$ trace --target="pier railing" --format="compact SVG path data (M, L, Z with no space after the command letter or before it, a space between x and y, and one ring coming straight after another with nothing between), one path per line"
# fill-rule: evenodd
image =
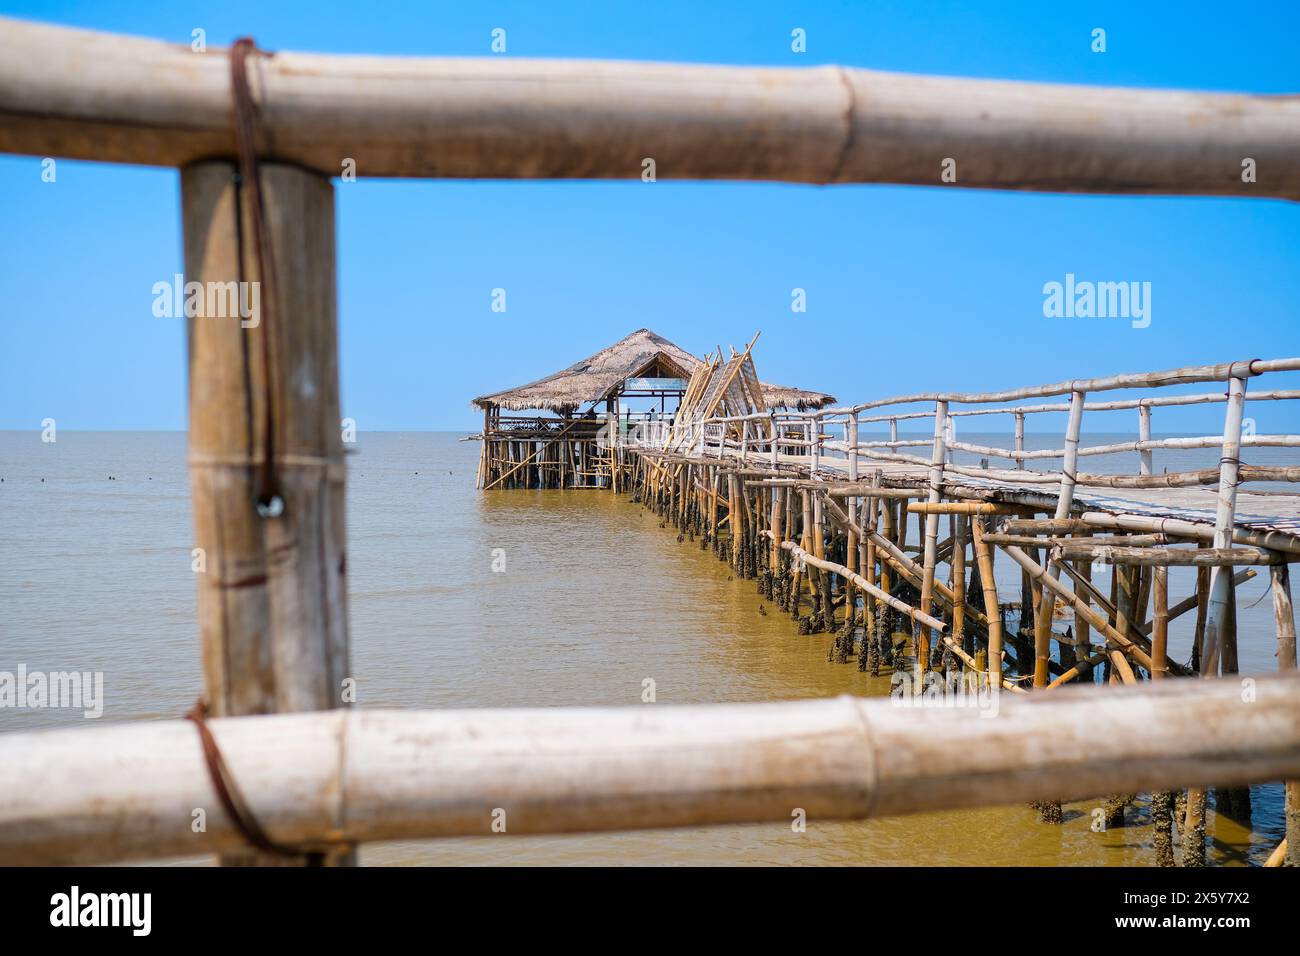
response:
M356 840L489 831L497 793L505 793L524 832L785 819L801 804L832 817L1008 801L1069 792L1300 777L1295 680L1278 677L1264 705L1241 708L1235 685L1212 682L1081 700L1087 709L1029 704L1013 719L960 724L940 710L904 726L879 704L822 705L759 704L737 719L729 709L579 711L408 720L358 713L298 713L338 709L350 674L344 500L346 469L339 432L333 176L641 179L651 159L659 178L898 183L1021 190L1300 198L1300 101L1293 97L1115 89L915 76L844 68L768 69L664 64L354 57L259 52L248 43L198 54L187 46L3 19L0 23L0 152L179 168L186 279L203 284L262 283L262 322L189 320L189 457L197 545L209 559L198 582L204 685L214 739L275 843L347 864ZM215 814L206 835L193 834L191 808L218 805L218 774L189 724L155 723L0 738L0 862L61 862L218 850L226 861L253 859L248 829ZM1245 378L1296 362L1234 364L1180 381L1229 381L1221 489L1232 490ZM953 405L1071 394L1070 421L1077 425L1085 393L1152 381L1077 383L994 396L921 395L941 421ZM783 415L774 457L802 447L817 466L830 412L819 416ZM638 731L661 722L671 746L625 750ZM1058 741L1062 718L1088 748L1026 748L1023 740ZM894 787L901 751L921 756L908 785ZM844 442L847 456L898 454L853 438ZM901 397L846 410L849 426L862 411L905 403ZM936 436L931 495L947 464ZM712 442L725 457L733 439L725 428ZM958 161L955 181L940 159L950 147ZM933 569L933 535L927 525L926 566ZM1078 431L1063 472L1071 483ZM802 734L799 707L819 734ZM747 458L749 434L734 438Z
M1300 400L1300 390L1264 390L1247 393L1246 381L1266 374L1300 370L1300 358L1282 358L1111 376L984 393L922 393L870 401L850 406L802 412L786 411L707 419L702 424L701 454L739 457L772 452L772 442L749 436L749 422L770 421L785 436L777 445L804 447L804 464L819 468L830 464L828 452L838 453L835 465L856 481L862 463L870 461L932 467L941 463L946 473L979 478L1001 477L1020 483L1062 486L1066 484L1118 488L1175 488L1228 482L1236 486L1249 481L1300 482L1300 467L1245 467L1236 456L1242 447L1300 447L1300 434L1262 434L1244 427L1244 402L1283 402ZM1222 434L1152 438L1153 409L1223 403L1228 407ZM1090 445L1081 444L1085 412L1138 411L1134 441ZM956 419L977 416L1010 416L1014 422L1013 442L1007 447L974 444L957 438ZM1153 452L1159 449L1210 449L1221 451L1218 468L1155 473ZM1060 448L1026 449L1025 424L1029 416L1065 414L1064 443ZM1225 391L1195 394L1155 395L1111 401L1087 401L1088 394L1113 390L1160 389L1204 382L1228 382ZM1137 453L1135 472L1090 473L1077 471L1078 458ZM899 439L899 422L925 424L932 437ZM955 450L986 458L979 467L954 463ZM1069 402L1025 405L1008 401L1068 395ZM1061 460L1060 469L1029 470L1025 462ZM866 427L888 425L889 439L866 438ZM989 457L1013 462L1014 473L988 468ZM930 457L905 454L898 449L931 448ZM990 404L1001 407L961 409L956 406ZM923 411L910 407L925 403L933 406Z

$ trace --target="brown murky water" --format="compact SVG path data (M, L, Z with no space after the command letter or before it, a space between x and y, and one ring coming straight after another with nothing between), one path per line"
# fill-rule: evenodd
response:
M479 493L472 488L478 446L444 433L362 434L350 467L349 522L353 666L362 707L456 707L672 704L888 694L889 681L825 662L830 635L798 636L789 618L771 609L762 616L754 582L732 580L726 566L622 496L592 491ZM188 708L200 690L184 436L176 433L60 433L57 444L41 444L38 432L0 435L0 670L103 670L106 721L173 718ZM1044 826L1030 809L1018 806L850 823L810 820L804 833L786 823L559 837L481 837L365 846L365 864L632 864L1103 865L1148 864L1152 859L1146 804L1129 809L1127 827L1093 833L1090 801L1067 805L1064 826ZM1214 862L1261 862L1282 835L1280 786L1253 787L1254 831L1211 814ZM1240 589L1242 671L1262 673L1274 669L1271 609L1259 578ZM0 709L0 733L85 724L79 711ZM1184 661L1189 653L1190 619L1175 625L1170 653ZM1019 580L1003 567L999 583L1005 601L1018 597ZM1171 602L1190 592L1190 577L1171 573ZM644 679L654 679L658 703L640 703ZM506 571L492 572L493 548L504 550Z

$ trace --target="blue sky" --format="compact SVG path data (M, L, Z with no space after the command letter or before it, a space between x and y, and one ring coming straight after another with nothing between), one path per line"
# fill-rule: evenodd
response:
M365 429L474 428L472 396L541 377L644 325L698 353L764 332L755 355L763 379L829 390L845 401L938 387L981 389L1132 370L1300 353L1300 206L1269 200L1075 197L878 186L819 187L763 184L362 181L337 186L343 411ZM488 55L492 28L507 29L508 56L571 57L809 66L828 63L901 71L1031 80L1275 93L1300 91L1300 5L1080 3L250 3L32 3L0 0L2 14L185 42L199 26L214 46L251 33L264 48L422 55ZM151 315L152 285L182 270L177 172L60 161L56 184L42 183L37 157L0 157L0 428L37 429L45 416L67 429L185 428L184 338L181 322ZM1042 286L1065 275L1152 283L1152 323L1144 330L1116 320L1044 318ZM1217 428L1221 412L1203 407L1164 417L1157 430ZM1300 416L1277 409L1267 431L1300 429ZM808 312L790 312L790 289L807 289ZM791 53L790 30L806 29L808 53ZM1107 29L1107 53L1090 52L1091 29ZM507 289L508 313L489 310L495 287Z

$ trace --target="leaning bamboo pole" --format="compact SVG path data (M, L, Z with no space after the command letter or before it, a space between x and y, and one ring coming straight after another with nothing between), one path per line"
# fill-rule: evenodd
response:
M907 616L916 622L933 628L942 634L948 629L945 622L909 605L872 584L865 578L851 571L846 567L837 563L820 558L790 541L782 542L781 547L789 552L803 563L822 570L840 574L847 580L851 580L865 592L872 594L875 598ZM764 530L763 535L770 536L770 532Z
M638 178L644 157L655 157L659 176L675 178L939 184L938 144L959 144L959 187L1126 193L1205 194L1300 198L1300 105L1291 97L1107 88L920 76L835 67L791 69L559 60L382 58L278 52L258 64L255 91L278 159L337 176L341 157L353 157L362 176L482 178ZM5 19L0 21L0 151L176 167L227 151L233 135L226 57L214 50L198 57L185 45ZM1257 181L1242 182L1241 157L1256 159Z
M1014 546L1008 546L1003 549L1028 575L1034 582L1059 596L1072 606L1076 614L1086 618L1092 627L1107 637L1144 667L1150 670L1151 662L1148 653L1111 625L1107 618L1094 611L1074 593L1054 578L1044 573L1042 568L1022 551Z
M1300 777L1300 678L1281 674L1257 679L1255 698L1245 703L1237 681L1162 681L1135 688L1063 688L1036 701L1002 695L996 720L983 719L978 708L900 707L888 699L841 698L781 703L621 708L418 711L346 711L213 720L211 731L265 829L278 842L323 844L488 834L496 821L510 835L788 820L801 808L810 820L871 817L1017 802L1054 797ZM0 736L0 864L88 863L235 850L242 841L225 816L212 812L200 832L191 827L191 808L215 804L211 783L192 725L176 720Z

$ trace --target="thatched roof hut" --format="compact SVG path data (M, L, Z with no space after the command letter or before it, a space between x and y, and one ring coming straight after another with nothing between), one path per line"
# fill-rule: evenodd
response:
M649 329L642 328L570 367L528 384L475 398L472 403L484 409L496 407L512 410L540 409L563 413L575 411L580 405L602 401L616 395L628 378L672 378L689 379L692 372L704 362ZM816 409L835 403L833 395L763 382L761 386L766 405L770 408Z

